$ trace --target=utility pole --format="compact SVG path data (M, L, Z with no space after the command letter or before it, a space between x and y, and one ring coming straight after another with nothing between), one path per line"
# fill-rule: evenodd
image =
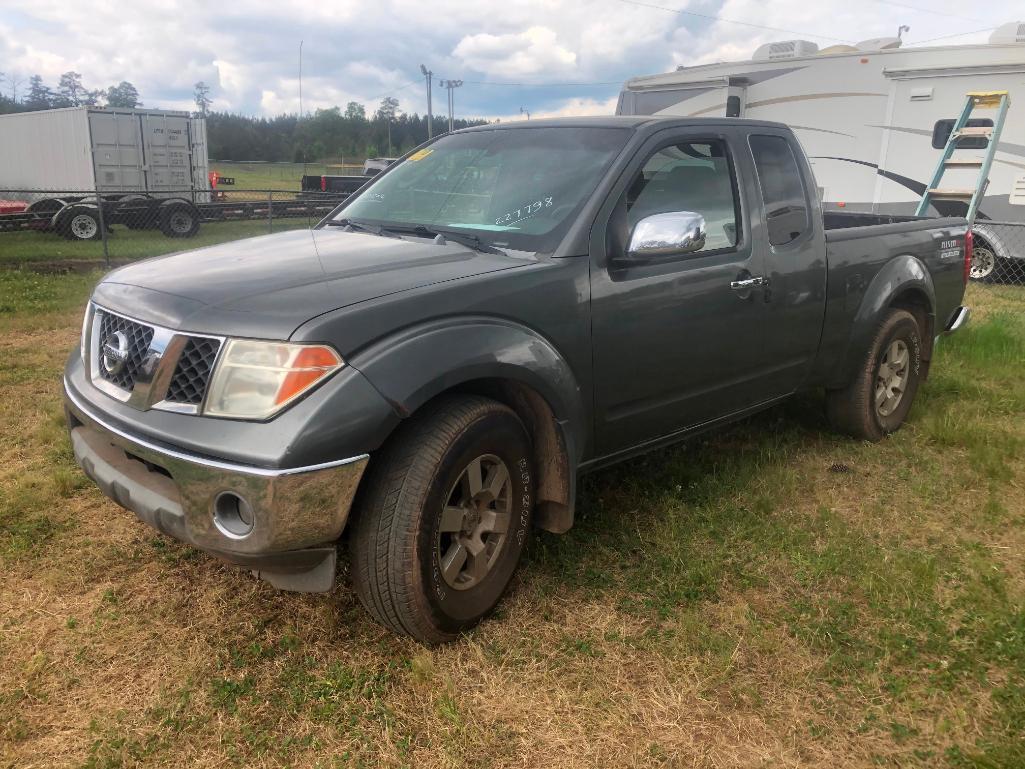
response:
M429 70L421 63L420 69L426 80L427 97L428 129L428 139L430 140L433 136L432 88L432 84L433 72Z
M448 90L448 100L449 130L450 134L454 129L454 97L453 90L463 85L463 80L442 80L440 84Z
M530 116L530 112L523 107L521 106L519 111L521 115L524 114L526 115L526 118L529 122Z

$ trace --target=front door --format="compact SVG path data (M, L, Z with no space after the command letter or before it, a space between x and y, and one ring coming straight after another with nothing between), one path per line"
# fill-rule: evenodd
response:
M753 249L747 204L754 190L738 185L735 156L745 150L740 133L725 128L712 133L691 129L674 129L654 138L612 194L597 222L592 242L592 333L594 356L596 427L599 454L607 455L744 409L765 400L758 380L768 363L763 353L765 306L762 288L750 283L764 276L763 249ZM672 211L693 211L705 217L707 232L705 247L696 252L641 262L625 256L631 228L645 216Z

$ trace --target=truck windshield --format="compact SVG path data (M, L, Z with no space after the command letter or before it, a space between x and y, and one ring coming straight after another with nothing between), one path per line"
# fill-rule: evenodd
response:
M416 152L356 195L335 218L378 225L383 228L422 225L430 229L460 231L476 236L484 244L527 251L547 252L554 251L573 219L628 138L628 129L612 128L547 127L472 131L447 136Z

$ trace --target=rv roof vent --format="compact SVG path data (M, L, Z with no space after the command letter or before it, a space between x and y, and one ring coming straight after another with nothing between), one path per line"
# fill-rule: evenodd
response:
M901 46L901 39L896 37L880 37L861 41L856 44L857 49L863 51L874 51L895 49Z
M753 60L770 60L796 58L815 54L818 50L817 44L804 40L791 40L764 44L757 49L753 56Z
M1025 43L1025 22L1008 22L998 27L990 36L989 42L993 44L1004 44Z
M841 44L837 44L819 50L818 55L827 55L854 52L858 50L853 46Z

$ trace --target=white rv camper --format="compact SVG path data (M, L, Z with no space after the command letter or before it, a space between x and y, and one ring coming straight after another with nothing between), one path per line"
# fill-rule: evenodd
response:
M1025 222L1025 22L1012 22L994 31L987 44L902 49L899 38L877 38L851 46L834 46L820 50L815 43L799 40L766 44L757 49L751 61L683 67L674 72L630 79L621 92L616 114L744 117L782 122L794 129L810 158L825 206L884 213L912 213L933 173L955 119L962 111L968 91L1009 90L1010 107L990 174L990 184L979 210L978 234L991 241L998 256L1024 258L1022 237L1016 247L1000 242L999 234L986 227L985 220ZM977 169L946 172L944 187L972 187ZM965 201L936 201L938 213L962 215L968 210ZM990 112L975 111L971 125L992 125ZM987 138L962 139L974 143L980 157ZM959 150L959 157L971 157L973 153Z

